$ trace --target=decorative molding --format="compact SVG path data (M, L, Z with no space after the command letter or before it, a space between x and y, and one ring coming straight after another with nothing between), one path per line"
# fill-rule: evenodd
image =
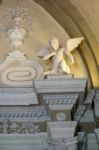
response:
M29 150L33 149L31 150L46 150L50 149L48 147L48 138L47 133L41 132L43 133L28 134L0 134L0 147L1 149L5 149L7 148L9 150L13 149L16 150L20 149L23 150L27 149Z
M34 81L34 85L37 91L37 93L46 93L44 94L49 93L60 93L58 92L63 93L65 92L68 93L66 92L70 93L68 92L72 93L70 92L75 93L84 92L87 85L87 79L83 78L69 78L64 80L64 77L63 79L55 80L56 79L51 80L53 79L48 79L36 80Z
M58 113L56 117L58 121L65 121L67 117L66 118L66 114L61 112L62 113Z
M17 87L19 88L13 87L14 88L8 87L9 88L5 87L3 89L3 87L1 88L0 86L0 105L4 105L2 106L7 105L7 106L12 105L19 105L23 106L22 105L26 106L29 105L38 104L38 102L36 94L34 89L33 88L33 87L24 88L20 87L21 88Z
M77 102L78 98L78 94L71 94L73 95L69 94L44 94L43 96L43 100L45 104L50 105L64 105L75 104Z
M41 65L37 62L28 60L25 55L25 54L19 51L13 51L11 54L10 52L4 63L0 65L0 69L1 79L4 85L13 86L32 86L33 83L32 83L34 79L38 79L42 76L43 72L43 69Z
M45 106L38 106L22 107L23 106L19 107L6 107L2 106L1 108L0 106L0 122L3 122L5 120L9 120L11 122L33 122L31 121L36 122L49 121L50 119L49 115L48 114L48 113L44 107Z
M31 122L20 122L22 123L14 122L10 122L9 120L5 120L0 128L0 133L7 134L16 134L14 133L19 134L32 134L41 132L40 126L38 125L36 125Z

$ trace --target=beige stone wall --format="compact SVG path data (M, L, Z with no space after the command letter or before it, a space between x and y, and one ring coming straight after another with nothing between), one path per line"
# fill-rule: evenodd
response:
M66 40L69 38L67 34L59 24L41 7L37 4L31 0L21 0L24 2L19 4L25 7L29 8L30 14L32 17L32 31L29 35L27 39L26 37L24 44L21 48L23 52L25 52L28 58L32 60L37 60L41 61L41 59L38 59L36 56L37 51L48 43L48 39L51 37L57 37L64 46L66 45ZM2 63L5 59L8 52L12 51L11 44L10 46L9 42L5 36L1 33L0 34L0 63ZM3 18L8 8L14 7L17 3L16 2L18 1L14 0L3 0L2 5L0 7L0 21Z
M87 21L90 27L91 27L97 38L99 41L99 0L70 0L73 4L78 9L81 14Z
M62 2L58 0L52 0L48 1L42 0L21 0L19 1L23 1L24 6L29 8L31 16L32 16L33 20L32 31L28 38L26 39L25 40L24 44L21 48L23 52L25 52L28 58L32 60L36 60L40 62L47 69L48 63L43 62L42 60L37 58L36 54L38 50L47 44L49 38L53 36L58 38L60 42L64 47L66 46L66 42L69 37L68 34L72 37L72 36L75 37L79 35L80 31L82 31L84 37L85 34L85 42L81 47L81 53L80 53L76 50L73 52L75 61L74 65L70 65L71 73L75 74L76 77L89 77L89 79L93 84L95 87L99 87L98 71L98 67L99 61L98 57L99 49L99 45L93 33L93 30L98 40L99 31L98 30L99 19L98 18L98 10L99 4L98 0L92 1L94 0L62 0ZM9 51L13 51L8 41L4 36L3 34L0 34L0 63L2 63L6 57ZM0 20L4 15L7 9L15 6L16 4L16 0L3 0L2 6L1 4L0 7ZM75 5L77 9L74 9L73 5ZM89 27L89 25L92 29L91 31ZM87 25L86 23L86 19L88 23ZM61 26L59 24L60 22ZM78 18L77 20L75 19Z

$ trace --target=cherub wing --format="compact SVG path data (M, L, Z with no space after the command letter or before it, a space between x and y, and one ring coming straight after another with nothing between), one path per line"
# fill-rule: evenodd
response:
M67 43L67 50L69 50L71 52L72 51L79 46L79 45L84 39L84 37L80 37L76 38L73 38L68 40Z
M37 56L42 58L50 53L50 52L47 46L42 48L37 52Z

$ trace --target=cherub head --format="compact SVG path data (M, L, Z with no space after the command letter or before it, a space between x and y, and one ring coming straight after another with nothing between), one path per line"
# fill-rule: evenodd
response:
M57 38L53 37L49 39L49 45L55 52L59 47L59 42Z

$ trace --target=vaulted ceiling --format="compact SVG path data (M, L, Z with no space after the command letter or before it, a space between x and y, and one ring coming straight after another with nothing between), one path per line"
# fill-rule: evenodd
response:
M78 49L73 52L75 63L74 65L70 66L71 70L71 73L74 73L76 77L87 77L89 80L89 86L93 88L99 88L99 28L98 30L99 18L97 14L98 12L99 14L99 4L98 0L92 1L94 0L42 0L23 0L24 4L27 1L27 4L29 1L33 2L33 8L31 5L31 13L34 19L33 22L34 26L33 27L33 32L25 43L24 47L23 48L25 52L30 59L34 59L34 55L32 58L31 53L34 53L35 56L37 50L42 47L47 43L48 38L52 36L56 36L61 42L63 46L65 46L66 40L69 38L83 36L85 40L84 41L80 46ZM2 5L4 2L6 9L9 5L10 8L10 4L6 4L9 1L13 2L13 0L3 0ZM4 55L8 54L4 50L1 54L0 59L2 59L3 55ZM8 47L8 51L10 51L10 47ZM0 45L4 46L6 44L2 45L0 42ZM1 35L1 41L3 37ZM32 50L32 48L34 49L36 50Z

